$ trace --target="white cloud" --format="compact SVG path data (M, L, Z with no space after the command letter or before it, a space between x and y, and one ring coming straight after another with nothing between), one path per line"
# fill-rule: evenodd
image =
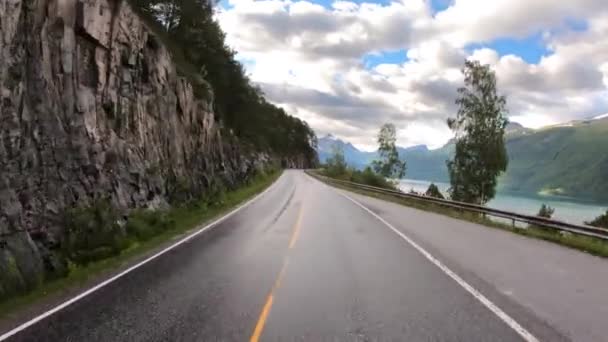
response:
M563 27L566 18L584 18L606 9L605 0L496 0L489 1L483 0L455 0L453 5L436 15L435 22L437 31L444 35L449 40L457 44L464 45L471 42L484 42L500 37L508 37L523 38L534 32L554 29Z
M220 10L218 18L227 35L227 42L237 50L253 80L260 83L270 100L285 107L288 111L306 120L321 134L332 133L365 148L373 147L376 129L386 121L392 121L400 128L399 143L403 145L426 144L436 147L451 138L444 119L455 113L456 90L462 83L460 69L465 58L476 59L491 65L497 73L499 90L507 94L512 119L530 127L536 127L608 112L608 7L603 0L556 1L552 0L454 0L450 8L434 14L429 1L419 0L395 1L385 5L336 1L328 8L307 1L291 0L232 0L230 9ZM548 52L535 65L514 54L501 56L489 47L468 51L469 44L482 44L498 38L523 38L543 32L542 38ZM363 56L396 50L407 50L405 61L387 61L370 69L364 66ZM588 28L582 32L573 31L568 25L571 20L586 21Z

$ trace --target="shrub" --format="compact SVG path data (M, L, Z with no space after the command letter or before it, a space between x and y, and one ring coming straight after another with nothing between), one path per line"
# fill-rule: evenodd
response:
M71 209L65 214L65 227L66 231L62 243L62 250L66 257L77 264L85 264L117 254L129 244L123 231L119 224L119 215L108 200L97 200L91 207Z
M606 228L608 228L608 210L603 214L597 217L593 220L591 221L585 222L585 224L597 227Z
M191 202L193 198L191 193L192 191L192 185L190 180L185 177L177 176L173 176L169 182L168 197L169 203L177 206Z
M324 170L324 174L329 177L336 178L344 179L344 175L348 174L348 168L342 147L336 144L332 148L332 155L326 161Z
M144 241L154 236L158 235L175 227L175 221L169 217L169 216L166 212L162 211L146 209L139 209L132 211L128 218L125 228L128 235L140 240Z
M442 199L446 199L445 198L439 190L437 186L433 183L432 182L429 186L429 187L425 193L426 196L431 197Z
M395 187L392 183L382 176L371 169L371 167L367 167L362 171L355 170L351 171L351 181L357 183L383 188L390 189L395 189Z
M550 206L543 204L542 204L540 209L538 213L537 212L537 216L550 219L554 213L555 211L555 209L550 207Z

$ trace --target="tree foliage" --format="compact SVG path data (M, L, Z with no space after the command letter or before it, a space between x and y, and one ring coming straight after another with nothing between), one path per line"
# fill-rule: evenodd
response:
M482 65L478 62L466 60L463 71L465 86L457 90L459 94L456 103L459 107L456 117L448 119L448 125L455 134L456 143L454 159L447 162L451 185L450 193L452 199L471 203L484 204L495 196L497 177L506 170L508 163L508 158L504 140L505 129L508 122L504 115L506 111L506 97L497 94L496 81L495 75L488 65Z
M257 149L270 150L280 155L302 155L309 160L316 160L316 136L306 122L289 115L282 109L268 102L260 88L249 79L241 63L236 60L235 53L225 42L225 35L220 26L213 18L215 2L208 0L130 0L131 4L163 40L171 52L178 65L178 70L190 79L197 95L203 96L207 91L204 80L208 81L213 89L214 97L214 110L219 119L240 139L247 142Z
M597 227L606 228L608 228L608 210L603 214L591 221L585 222L585 224Z
M432 182L429 186L429 187L425 193L425 196L437 198L441 199L445 199L445 198L437 186L433 183Z
M322 172L325 176L333 178L371 186L379 187L393 190L397 190L395 186L383 176L378 174L369 166L362 171L356 169L348 166L345 159L343 149L338 144L332 145L332 155L327 160L324 168Z
M550 219L554 213L555 211L555 209L543 203L537 214L537 216Z
M338 177L347 173L347 164L345 160L343 149L339 145L335 144L332 147L332 153L331 157L327 159L326 163L325 172L327 176L332 177Z
M378 152L380 160L374 160L372 163L375 172L387 178L395 178L399 179L405 177L406 165L405 161L400 160L396 145L396 129L394 125L390 123L386 123L381 128L378 134L377 140L379 145Z

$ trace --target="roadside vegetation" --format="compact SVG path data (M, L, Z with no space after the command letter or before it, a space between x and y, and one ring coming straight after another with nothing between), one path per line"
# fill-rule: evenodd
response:
M556 243L568 247L587 252L591 254L604 257L608 257L608 243L600 239L561 232L555 230L531 226L513 226L513 225L496 221L477 213L457 209L413 199L404 198L387 194L382 194L377 192L364 190L336 182L327 181L333 186L356 193L388 201L409 207L448 216L453 218L463 220L482 225L487 227L501 229L525 236L536 238ZM314 172L309 174L315 176Z
M448 119L447 124L454 133L455 137L455 156L447 163L451 185L450 196L453 200L483 205L495 196L498 176L507 170L508 158L504 140L505 129L509 121L505 118L506 110L506 97L497 94L496 76L488 65L482 65L477 61L471 61L467 60L462 71L464 78L464 87L459 88L456 103L459 107L456 117Z
M239 141L258 150L269 151L278 156L287 156L302 155L309 160L316 160L316 135L306 122L288 114L281 108L267 101L260 87L254 84L247 75L244 67L236 58L236 52L226 44L225 34L214 17L216 1L204 0L128 0L131 6L155 33L157 38L170 52L180 74L189 80L197 97L204 99L212 99L214 112L225 128L238 137Z
M604 214L599 216L591 221L585 222L587 225L604 228L608 228L608 209Z
M545 204L542 204L537 215L538 216L544 218L550 219L553 215L555 211L555 209Z
M91 207L74 209L66 214L65 220L67 233L61 244L62 252L68 261L67 266L48 276L42 284L18 295L0 299L4 300L0 305L0 318L26 305L41 299L50 294L61 294L82 286L104 274L126 266L137 257L155 250L163 245L230 210L265 189L280 176L281 170L273 170L267 173L259 173L246 184L236 190L228 191L221 189L210 196L194 200L163 210L138 209L130 212L126 218L121 216L107 201L100 200Z
M462 70L464 77L464 86L458 89L458 95L456 102L458 110L455 117L448 119L447 124L454 133L455 139L455 151L452 159L447 161L451 186L446 197L435 184L431 184L424 194L417 193L412 189L409 194L421 195L443 199L447 197L453 200L475 204L484 205L495 196L498 177L507 170L508 160L504 136L508 121L505 116L506 112L506 97L498 94L495 74L488 65L482 65L476 61L466 61ZM600 239L577 235L534 226L519 227L514 224L505 224L488 218L483 214L467 211L409 198L405 198L361 189L328 180L333 185L351 191L412 207L514 232L520 234L558 243L597 255L608 257L608 243ZM399 158L395 144L395 130L393 125L383 125L378 138L381 160L372 162L373 171L370 167L361 172L348 167L341 152L337 149L320 173L325 176L368 185L386 180L387 184L381 187L397 190L397 183L386 179L401 178L405 175L406 163ZM586 224L601 227L608 227L608 212ZM551 218L556 210L543 203L537 215L546 218ZM363 171L370 175L367 179L358 180L356 176Z
M381 127L377 137L378 145L379 159L373 161L372 165L360 170L350 166L346 163L343 150L337 145L333 146L332 155L320 169L321 174L327 177L347 181L393 190L398 190L398 179L403 178L406 171L406 162L400 159L396 146L396 129L394 125L390 123L386 123Z
M445 199L444 195L440 192L439 188L433 183L431 183L428 188L424 195L430 197L432 197L440 199Z

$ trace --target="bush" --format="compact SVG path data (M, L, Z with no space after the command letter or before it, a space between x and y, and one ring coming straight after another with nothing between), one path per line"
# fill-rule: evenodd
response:
M191 183L187 178L183 177L172 177L172 180L170 182L170 187L168 193L168 198L169 202L173 205L180 205L188 203L192 199L191 194Z
M127 234L139 240L144 241L171 229L175 228L175 222L166 212L147 209L139 209L133 211L129 216L125 227Z
M442 199L446 199L445 198L439 190L437 186L433 183L432 182L429 186L429 187L425 193L426 196L431 197Z
M65 227L66 231L62 244L62 250L65 256L77 264L84 264L118 254L124 248L128 247L129 243L122 229L119 224L119 215L108 200L98 200L91 207L71 209L67 212L65 218Z
M333 147L332 156L326 160L326 164L324 170L325 175L329 177L335 178L339 178L344 179L344 175L348 174L350 170L349 170L345 160L344 154L341 148L337 145Z
M597 227L606 228L608 228L608 209L604 214L599 216L593 220L591 221L585 222L585 224Z
M543 204L542 205L538 213L537 212L537 216L549 219L551 218L555 211L555 209L550 207L550 206Z
M353 170L352 169L351 174L350 181L357 183L388 189L395 189L395 187L392 183L382 176L372 170L371 167L366 167L363 171Z

